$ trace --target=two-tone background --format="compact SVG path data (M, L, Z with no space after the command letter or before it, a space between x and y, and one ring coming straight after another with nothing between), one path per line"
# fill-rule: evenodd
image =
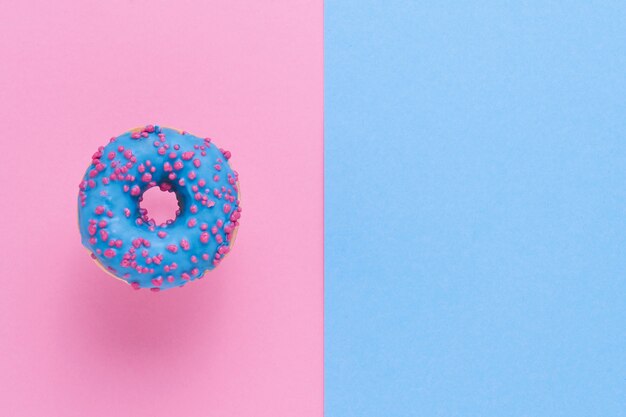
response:
M300 417L319 416L626 416L626 7L622 2L484 1L441 2L349 0L191 1L0 1L0 175L3 194L0 211L0 416ZM161 293L133 292L95 267L80 245L75 216L77 185L93 151L112 136L144 123L160 123L210 137L233 153L232 163L241 175L244 214L235 250L209 278L185 288Z

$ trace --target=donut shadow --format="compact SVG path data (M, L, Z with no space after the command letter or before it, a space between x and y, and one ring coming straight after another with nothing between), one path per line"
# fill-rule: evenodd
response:
M137 291L125 283L114 279L98 267L87 255L75 256L67 260L67 273L68 288L65 292L64 303L61 307L63 320L68 320L73 333L69 339L80 344L79 348L98 361L105 358L110 365L126 365L131 358L135 367L150 366L164 360L171 362L188 355L217 336L213 331L216 316L220 314L219 272L214 271L198 282L191 282L183 288L176 288L156 293L144 289Z

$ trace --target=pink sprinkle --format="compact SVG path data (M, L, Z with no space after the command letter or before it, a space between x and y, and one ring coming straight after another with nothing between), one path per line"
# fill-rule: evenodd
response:
M168 176L169 179L173 181L174 180L175 180L177 176L176 175L175 173L171 172Z
M89 240L89 242L91 245L95 245L97 243L97 239L95 237L91 237Z
M129 149L128 149L124 151L124 156L126 159L130 159L132 156L132 151Z
M210 235L206 232L202 232L200 236L200 241L205 244L208 243Z
M139 139L141 136L142 135L138 132L135 132L131 134L131 138L135 139Z
M231 209L231 206L228 204L224 204L223 209L224 213L229 213Z
M132 241L132 245L136 248L138 248L140 247L142 242L142 238L137 238Z
M108 232L105 230L100 230L100 236L103 242L108 240Z
M221 228L222 227L224 222L223 221L222 219L218 219L216 223L218 228Z
M181 276L182 279L185 280L190 280L191 276L190 275L186 273L182 273Z
M158 152L159 155L165 155L166 151L167 150L163 147L160 147L157 152Z
M215 175L213 178L214 181L217 182L218 182L220 178L219 175Z
M152 179L152 175L149 173L144 173L142 177L141 178L143 182L150 182Z
M162 285L163 279L164 278L160 277L158 278L152 279L151 281L153 284L154 285L158 287Z
M124 213L127 218L130 217L131 211L130 213L130 209L126 208L124 208Z
M104 228L107 227L107 221L105 220L101 220L98 224L98 225L100 228Z
M116 154L114 153L116 152L111 151L110 153L109 151L108 158L110 160L114 159Z
M196 172L192 170L188 173L188 177L190 180L194 180L196 177Z
M134 196L138 196L140 193L140 188L136 185L134 185L131 190L131 195Z
M145 170L145 166L142 164L141 163L138 167L138 171L141 173L143 173Z
M163 165L164 171L168 172L172 171L172 167L170 163L166 161Z
M128 192L129 188L129 187L126 183L123 187L123 191L126 192Z
M183 163L180 161L176 161L174 164L174 168L175 170L179 170L183 168Z
M222 236L218 234L218 236L217 234L215 238L217 242L217 243L221 243L223 242L223 238Z
M188 227L190 227L190 228L195 226L196 224L196 220L195 218L191 218L188 222Z
M196 168L199 168L201 165L201 161L199 159L195 159L194 158L193 163Z
M198 212L198 207L194 204L195 205L191 205L190 210L190 212L194 214Z
M198 268L194 268L191 270L191 274L194 276L198 275L199 271L199 269Z
M131 286L134 290L139 290L140 288L140 284L137 282L133 282L132 281Z
M181 248L183 248L183 250L189 250L190 246L189 242L185 239L182 239L180 243Z
M104 177L102 180L102 181L104 185L108 185L110 181L109 177Z
M184 152L182 155L182 159L185 160L191 160L193 157L195 153L191 151L189 152Z
M229 151L224 151L223 154L224 156L228 161L231 157L231 152Z
M157 232L158 237L161 238L165 238L167 235L168 234L164 231L161 231Z
M173 283L175 281L175 277L173 275L169 275L167 278L167 281L171 283Z
M204 179L200 179L198 182L198 184L200 187L204 187L206 185L206 181Z
M115 256L116 254L115 250L111 249L106 249L104 252L104 256L108 258L111 258Z
M193 263L197 263L198 261L197 257L194 255L193 254L190 258L191 262Z
M104 213L105 209L105 207L103 206L97 206L95 209L95 214L100 215Z
M221 165L217 164L215 166L214 164L214 168L218 171L221 171Z
M184 186L185 184L185 182L184 178L181 178L178 183L179 183L180 186Z
M178 247L176 245L172 245L172 244L167 246L167 250L168 250L173 253L176 253L178 251Z
M170 160L171 159L175 159L177 155L175 152L171 152L169 155Z

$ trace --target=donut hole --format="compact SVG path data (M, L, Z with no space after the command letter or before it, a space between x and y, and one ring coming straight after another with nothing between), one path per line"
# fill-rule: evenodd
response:
M142 212L145 210L145 216L154 221L156 225L165 225L171 223L176 219L180 204L178 197L175 192L162 190L158 187L151 187L142 194L139 200L139 206Z

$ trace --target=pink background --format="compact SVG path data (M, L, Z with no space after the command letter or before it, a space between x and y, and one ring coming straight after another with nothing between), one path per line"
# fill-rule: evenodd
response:
M322 0L220 1L5 1L0 3L0 118L2 122L0 160L3 195L0 207L0 266L4 283L0 296L0 416L322 416L323 387L322 58ZM233 152L232 165L240 172L243 197L243 222L232 254L208 278L187 287L156 294L145 291L137 292L104 274L92 262L80 244L76 221L77 185L96 148L114 135L147 122L181 128L196 134L212 136L218 144Z

